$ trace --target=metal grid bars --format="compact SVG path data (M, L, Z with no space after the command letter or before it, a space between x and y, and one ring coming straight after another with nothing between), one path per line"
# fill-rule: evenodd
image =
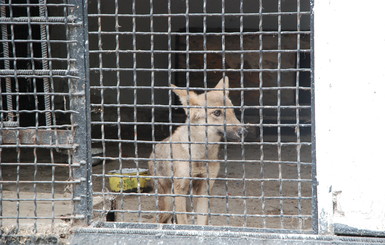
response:
M311 9L309 0L234 0L173 1L169 0L126 1L120 0L111 1L93 0L89 2L89 23L92 126L93 168L93 199L101 201L93 208L97 218L122 222L155 223L163 222L197 224L207 223L214 226L254 227L269 231L312 232L316 223L312 147L310 43L310 25ZM229 78L229 87L218 81ZM153 182L152 191L147 188L147 182ZM142 175L142 169L149 169L148 175ZM238 136L237 142L230 141ZM244 128L248 130L247 137Z
M28 235L49 231L57 225L63 225L87 218L87 155L87 120L85 87L86 55L84 30L86 22L83 21L83 6L75 4L74 1L58 1L34 0L22 1L0 0L1 11L0 22L1 27L0 62L1 85L0 90L0 212L0 222L3 238L7 235L16 235L24 232Z

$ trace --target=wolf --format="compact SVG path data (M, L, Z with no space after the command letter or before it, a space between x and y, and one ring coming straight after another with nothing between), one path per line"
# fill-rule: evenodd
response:
M224 136L228 140L235 141L239 141L247 132L236 117L231 100L229 98L229 78L226 76L219 81L214 90L199 95L194 92L172 85L173 92L178 96L183 106L187 116L185 124L177 128L171 136L165 139L160 143L156 144L148 162L150 175L161 178L153 178L153 187L158 189L158 194L167 194L163 196L159 196L159 209L166 212L160 214L160 223L172 223L175 218L172 214L174 203L176 214L176 224L188 224L187 211L187 200L186 196L190 193L191 186L194 195L204 196L195 198L194 202L195 210L198 214L196 223L199 225L208 225L208 206L209 204L207 196L211 191L220 168L220 164L217 160L220 147L218 143ZM175 201L173 201L173 196L175 193Z

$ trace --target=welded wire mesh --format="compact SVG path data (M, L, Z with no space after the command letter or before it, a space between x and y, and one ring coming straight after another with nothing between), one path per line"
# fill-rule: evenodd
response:
M85 195L77 189L86 182L86 176L79 177L80 169L86 169L85 158L79 156L85 152L78 146L84 144L78 130L83 129L86 121L84 112L79 110L79 103L86 93L78 87L84 79L84 74L80 74L79 66L85 67L74 54L81 55L84 51L73 51L83 45L84 38L76 34L81 27L82 16L77 15L79 6L67 1L22 1L0 0L1 11L0 72L1 80L0 97L0 223L3 238L9 235L30 235L40 232L52 232L57 225L64 227L74 221L85 219L86 213L79 212L77 206L82 203ZM80 106L84 108L85 104L81 102ZM81 113L84 120L79 120Z
M315 221L314 167L312 159L311 115L310 22L310 1L298 0L251 1L247 0L189 1L154 0L140 1L113 1L91 0L89 7L90 72L91 88L93 163L93 196L101 200L94 212L110 221L149 223L161 222L164 214L172 214L168 221L179 223L177 215L188 214L188 224L198 224L197 217L201 215L208 217L208 225L255 227L271 231L282 230L311 231ZM213 106L208 103L217 82L229 76L229 98L233 104L225 103L221 106ZM189 95L186 103L180 103L172 83L188 92L195 91L200 97L201 105L194 104L191 100L194 94ZM231 142L226 136L232 126L247 127L249 135L241 134L239 142ZM219 109L225 111L224 120L215 124L211 119L212 110ZM201 192L193 192L197 182L214 182L214 187ZM211 137L211 128L224 129L225 138L219 139ZM146 176L140 175L142 169L147 169L149 160L155 163L155 171ZM216 162L221 163L218 175L208 175L208 169ZM197 209L198 198L207 198L207 210ZM188 174L178 176L178 162L183 162ZM192 117L198 108L204 114L203 119L199 123ZM182 199L186 200L187 210L181 212L176 203ZM221 149L218 157L208 157L217 146ZM186 192L179 191L181 180L187 180ZM240 122L231 125L232 108ZM200 128L204 139L197 142L196 128ZM168 180L169 185L166 192L162 187L161 180ZM165 197L172 205L167 209L162 208ZM152 190L147 189L145 181L154 183ZM127 178L127 168L132 170L133 178ZM199 164L202 171L197 174L193 168ZM196 158L196 149L202 149L201 156ZM162 172L167 165L170 171L167 175ZM179 150L178 145L183 145L185 152ZM217 91L224 91L222 86Z

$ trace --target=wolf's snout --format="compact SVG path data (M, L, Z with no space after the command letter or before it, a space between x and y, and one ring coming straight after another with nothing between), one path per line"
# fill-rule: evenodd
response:
M248 132L246 128L242 127L240 127L240 129L239 127L237 131L236 129L236 132L237 136L236 137L238 141L242 138L242 134L244 138L245 138Z
M246 137L248 133L248 130L246 128L242 127L243 128L239 128L238 130L238 134L241 138L242 134L244 138L245 137Z
M246 128L242 127L241 127L230 130L226 130L226 135L225 135L227 140L236 141L240 141L243 134L243 137L246 137L247 133L247 132Z

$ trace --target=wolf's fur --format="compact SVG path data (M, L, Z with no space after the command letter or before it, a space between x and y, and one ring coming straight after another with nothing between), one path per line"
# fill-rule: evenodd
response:
M234 113L233 106L228 96L228 78L226 77L218 82L215 88L222 90L208 92L206 97L204 93L199 95L193 92L182 89L176 89L172 90L178 95L183 106L201 106L201 108L185 108L186 114L190 117L185 120L193 124L203 124L201 125L185 125L178 127L171 136L163 140L163 144L157 144L154 151L149 158L158 160L148 162L150 172L152 176L177 177L174 182L174 191L172 191L172 185L171 178L161 178L153 181L158 181L157 187L159 194L174 194L187 195L190 190L190 177L209 178L216 178L220 167L219 162L212 161L208 162L203 161L206 159L218 160L219 144L193 144L196 143L212 143L219 142L224 135L231 140L239 140L244 130ZM211 192L215 180L192 180L193 195L208 195L208 185ZM173 211L173 197L165 196L159 197L159 207L161 211ZM208 198L201 197L196 200L195 212L208 214ZM186 212L186 197L175 197L175 212ZM172 223L172 213L162 213L160 216L160 223ZM183 213L176 215L176 220L178 224L188 224L187 214ZM197 220L197 225L208 225L208 215L198 215ZM231 108L211 108L228 106ZM165 159L175 159L175 161L169 161ZM178 177L186 177L186 179L182 179ZM203 160L201 162L194 160ZM185 142L193 142L190 144ZM202 107L209 107L206 109Z

